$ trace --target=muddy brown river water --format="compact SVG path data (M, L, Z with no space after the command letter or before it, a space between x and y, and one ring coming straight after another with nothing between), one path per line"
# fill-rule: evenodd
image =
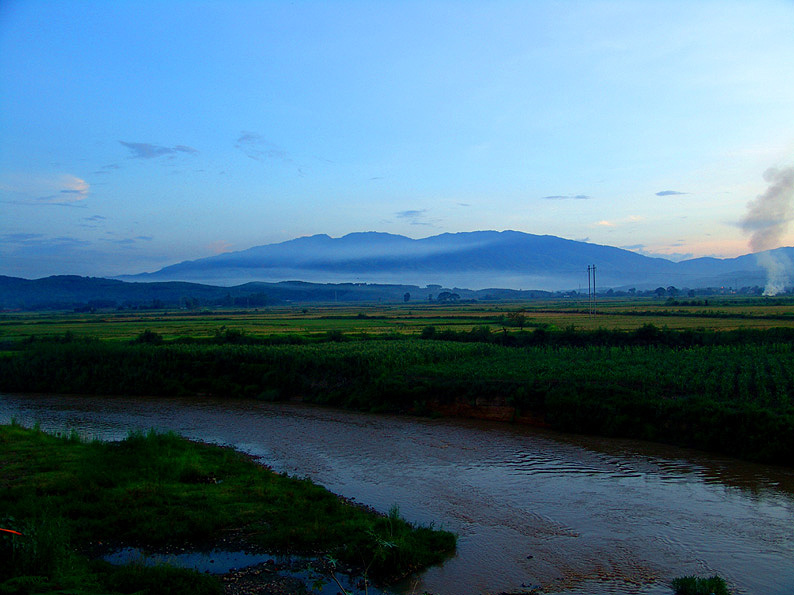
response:
M661 445L561 434L524 426L463 420L439 420L367 414L322 408L296 403L264 403L247 400L114 398L46 395L0 395L0 422L38 423L46 430L78 432L91 438L120 439L133 429L170 429L192 439L233 446L256 456L277 471L308 477L330 490L385 512L396 503L404 517L415 523L433 524L460 534L457 556L396 588L405 593L474 594L542 588L544 593L670 595L669 580L685 574L722 575L737 595L794 595L794 470L754 464Z

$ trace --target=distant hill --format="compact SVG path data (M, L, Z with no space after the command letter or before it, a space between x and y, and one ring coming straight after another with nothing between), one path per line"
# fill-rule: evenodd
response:
M322 283L345 282L392 283L422 286L429 284L475 289L491 287L546 290L588 290L587 265L595 265L597 287L645 289L673 285L678 287L765 286L766 273L753 254L731 259L701 258L676 263L662 258L652 258L619 248L570 240L548 235L536 235L513 231L480 231L463 233L448 233L415 240L403 236L377 232L353 233L339 238L317 235L176 264L155 272L119 278L138 281L187 281L220 285L235 285L253 281L276 282L291 279ZM784 261L794 256L794 248L782 248L774 251Z
M437 301L445 292L460 300L517 300L552 296L548 292L501 289L474 290L444 288L437 286L390 285L357 283L323 284L294 281L274 283L250 283L229 287L183 282L125 282L118 280L73 276L55 276L34 280L0 276L0 310L37 310L50 309L88 311L94 309L130 308L137 309L176 307L189 309L233 306L255 308L291 304L326 303L427 302L431 298Z

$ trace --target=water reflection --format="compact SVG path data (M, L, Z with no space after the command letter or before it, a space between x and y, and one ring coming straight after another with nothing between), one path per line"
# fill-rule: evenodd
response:
M334 579L324 570L325 562L319 559L295 556L280 556L265 554L257 554L245 551L218 550L177 552L147 552L137 548L124 548L107 553L101 558L113 564L126 564L131 563L149 566L168 564L201 572L220 575L231 574L231 581L237 580L239 569L249 568L252 573L276 578L280 581L285 577L299 581L298 585L312 585L311 592L315 595L337 595L340 591L339 584L348 592L352 593L360 591L361 577L337 571L333 571ZM374 595L391 595L390 591L366 584L366 593Z
M423 590L452 594L520 591L523 585L543 586L545 591L562 593L669 594L669 579L685 574L723 575L737 593L794 593L794 473L788 469L740 462L660 445L559 434L527 427L469 421L435 420L361 414L293 404L270 404L247 401L38 396L0 396L0 422L14 417L24 424L40 423L44 429L79 432L106 439L119 439L134 429L172 429L191 438L231 445L257 456L278 471L311 478L338 493L386 511L396 502L409 521L441 525L460 534L458 555L441 566L426 571L418 584L403 585L406 591Z

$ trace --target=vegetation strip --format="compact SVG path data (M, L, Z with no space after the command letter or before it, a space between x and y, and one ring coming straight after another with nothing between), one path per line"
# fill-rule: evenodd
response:
M509 413L507 419L527 419L559 430L646 439L700 448L754 460L794 465L794 330L673 331L645 325L633 331L578 331L574 329L495 332L481 326L466 332L427 328L418 336L354 339L341 333L329 332L324 341L292 342L288 336L277 336L270 342L228 329L207 340L179 339L166 342L157 332L146 330L130 343L82 340L67 336L18 343L0 359L0 391L182 396L212 395L276 400L298 397L317 403L364 410L425 414L456 412L474 416L495 408Z
M169 592L218 593L219 581L190 571L156 568L115 568L76 552L96 551L97 544L209 548L222 544L262 551L330 556L384 583L443 560L454 551L456 539L450 532L413 525L400 518L396 508L384 515L350 504L308 480L279 475L231 449L190 442L173 434L137 433L118 443L85 442L74 436L56 437L15 425L0 426L0 454L3 470L0 479L0 526L23 535L0 534L0 593L52 592L60 589L83 593L128 593L147 589L146 584L165 581L184 585Z

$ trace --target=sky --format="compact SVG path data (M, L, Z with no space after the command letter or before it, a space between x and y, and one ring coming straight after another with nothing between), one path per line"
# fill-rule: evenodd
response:
M153 271L174 263L320 233L336 237L360 231L381 231L419 238L450 232L509 229L615 246L674 260L703 256L732 257L751 252L752 205L768 191L774 173L794 168L794 0L645 1L368 1L4 0L0 4L0 274L28 278L59 274L109 276ZM793 210L785 207L778 217L776 244L794 246Z

